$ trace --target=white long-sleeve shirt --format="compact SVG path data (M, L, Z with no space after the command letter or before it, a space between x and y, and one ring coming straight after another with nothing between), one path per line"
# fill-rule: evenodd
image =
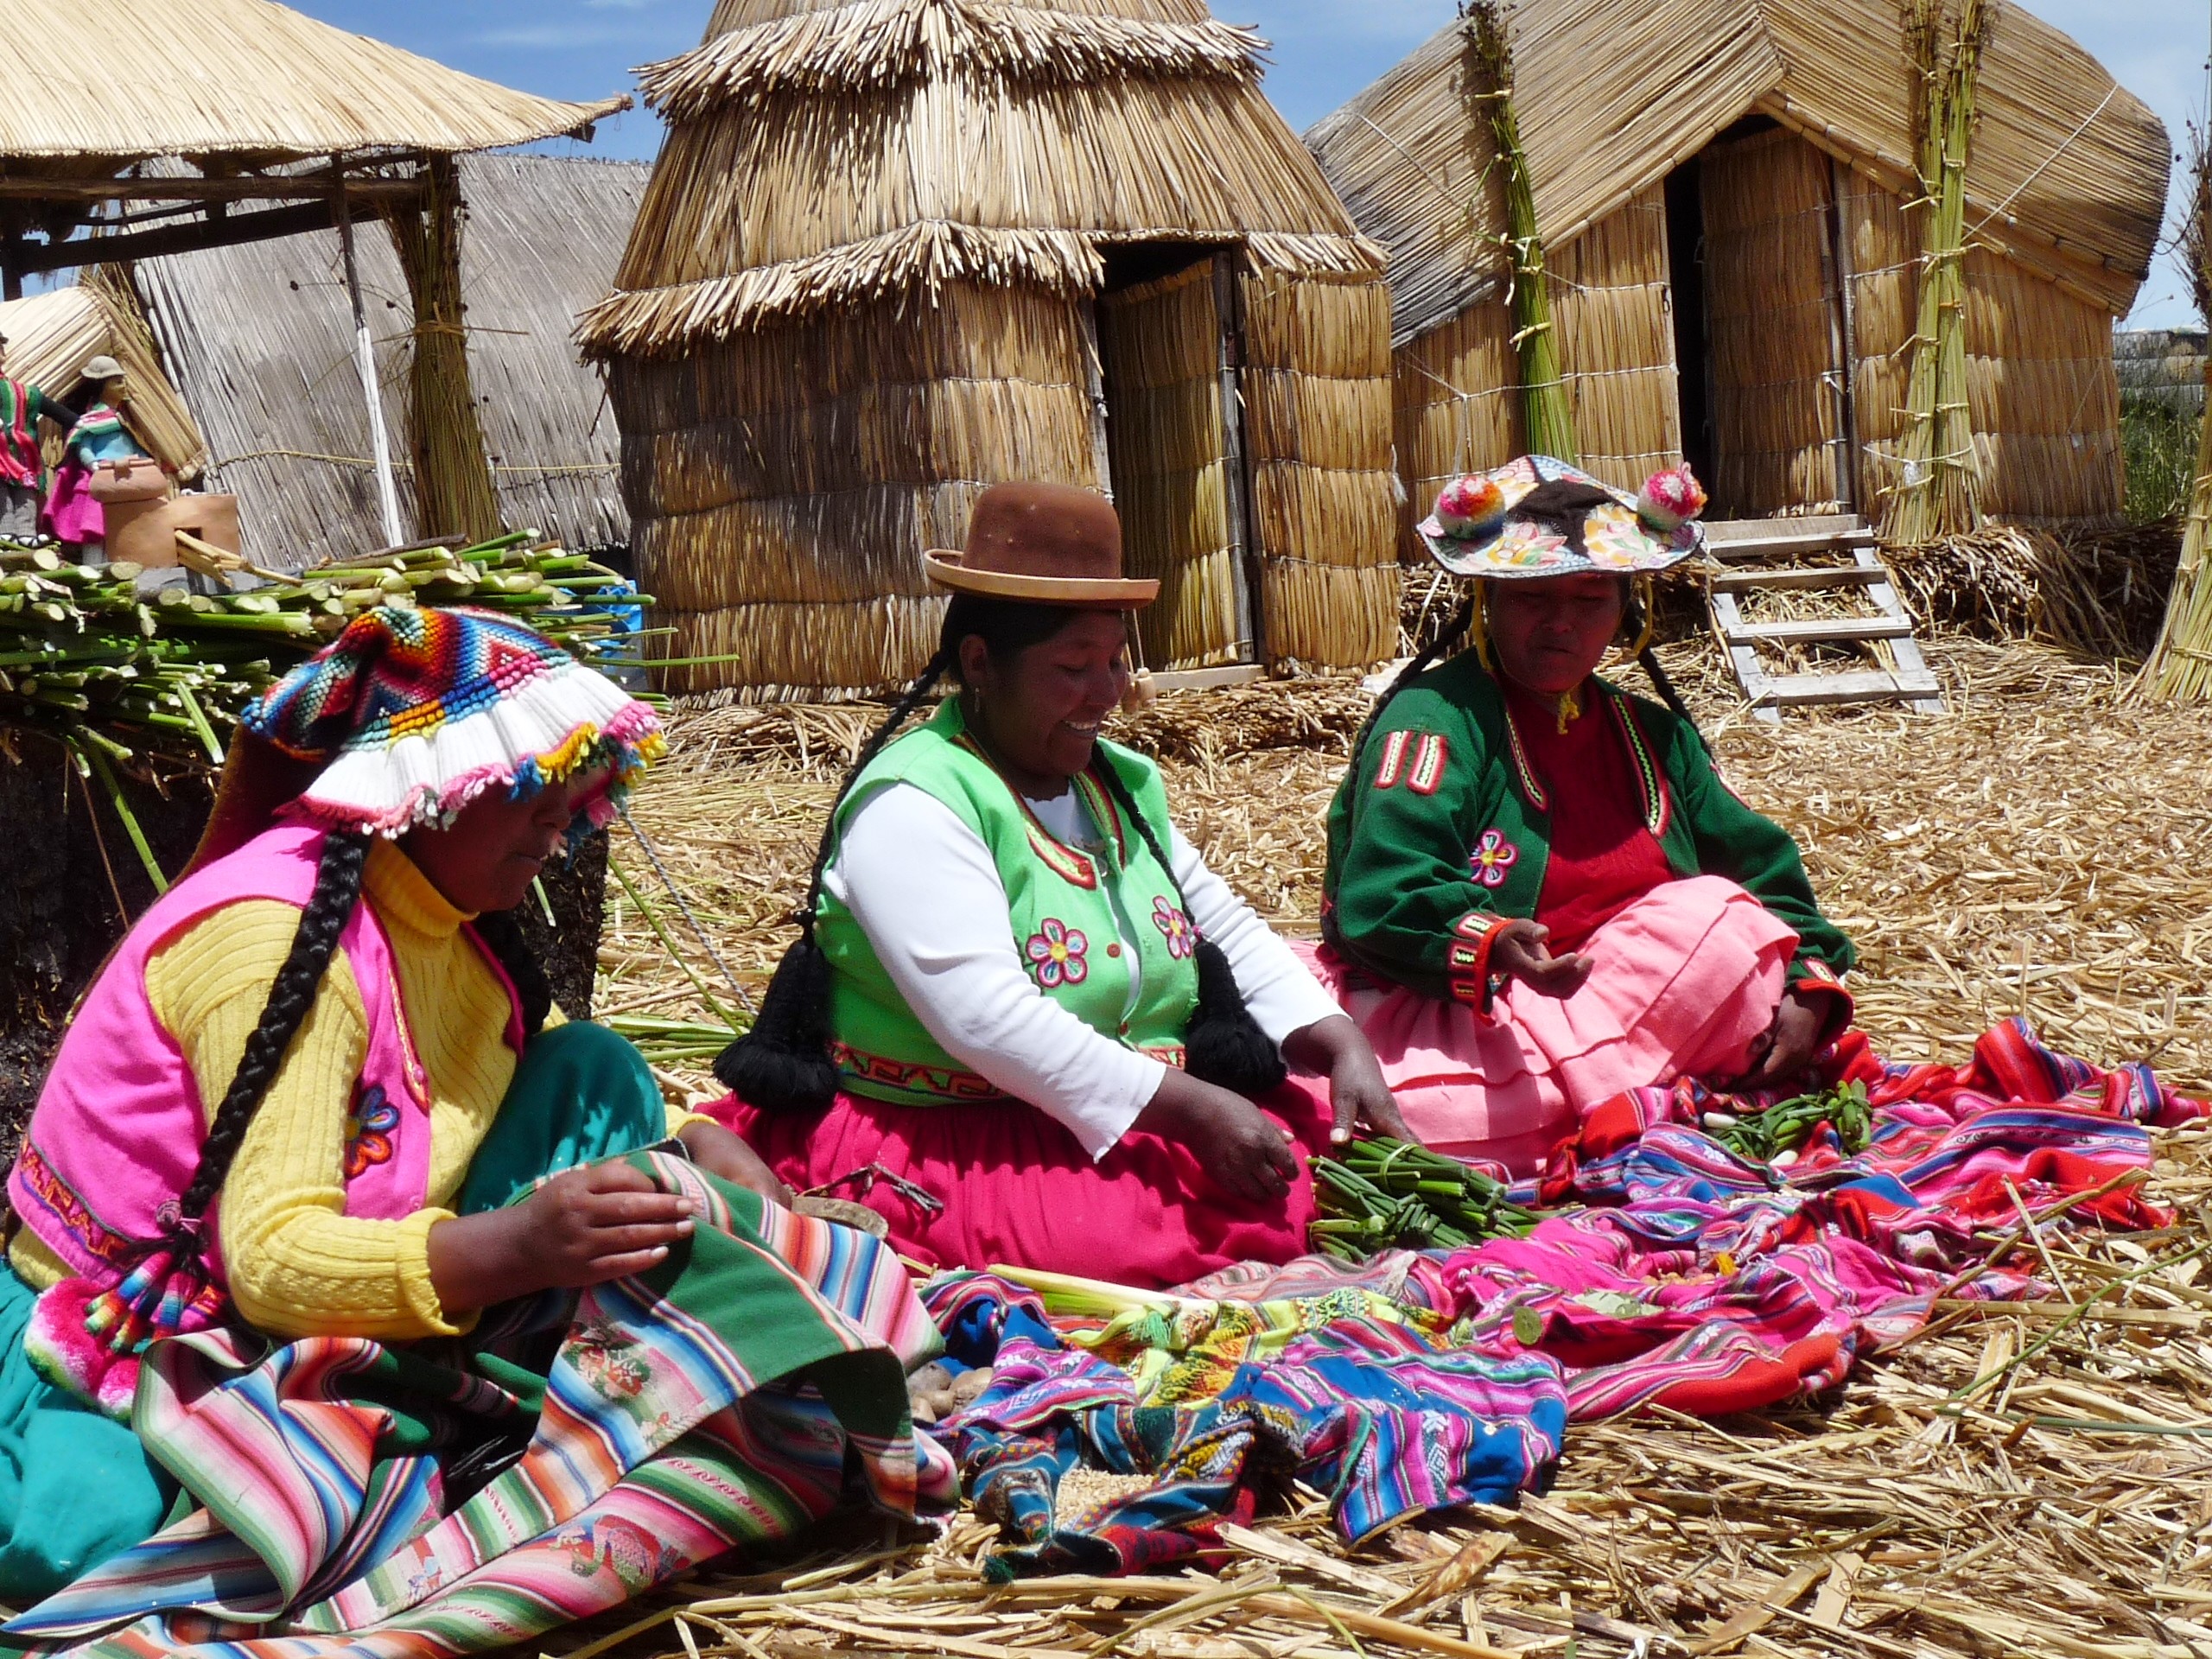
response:
M1065 1125L1096 1160L1117 1142L1158 1090L1166 1065L1104 1036L1044 994L1027 971L1015 941L1004 886L986 842L949 807L912 784L882 788L850 814L824 887L852 912L896 988L945 1052L1011 1097L1035 1106ZM1225 954L1255 1021L1274 1041L1342 1011L1292 951L1170 826L1169 855L1192 924ZM1099 839L1078 794L1072 787L1054 799L1027 803L1048 831L1071 846ZM1134 976L1140 941L1125 934L1119 962ZM1115 959L1094 954L1093 973Z

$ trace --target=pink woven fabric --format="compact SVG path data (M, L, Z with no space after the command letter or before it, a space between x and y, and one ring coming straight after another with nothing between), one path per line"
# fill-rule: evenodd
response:
M1599 928L1581 948L1596 961L1590 979L1570 999L1547 998L1513 981L1499 992L1487 1017L1462 1004L1375 981L1307 943L1293 945L1372 1042L1408 1127L1433 1149L1498 1165L1516 1179L1538 1174L1548 1154L1575 1129L1582 1113L1628 1089L1671 1083L1677 1076L1732 1077L1745 1070L1751 1041L1769 1027L1783 990L1797 937L1745 890L1719 876L1702 875L1662 884Z
M1303 1166L1287 1199L1273 1206L1251 1205L1214 1189L1187 1150L1146 1133L1130 1132L1095 1164L1066 1128L1036 1109L1015 1102L907 1108L842 1094L819 1118L767 1116L728 1096L705 1109L747 1140L785 1181L804 1192L878 1164L946 1205L936 1217L885 1181L840 1186L833 1196L861 1198L890 1221L891 1241L902 1254L943 1268L1017 1265L1146 1288L1172 1287L1245 1261L1284 1262L1305 1251L1306 1227L1315 1213L1309 1173ZM1294 1078L1260 1103L1309 1151L1325 1150L1330 1118L1325 1090Z

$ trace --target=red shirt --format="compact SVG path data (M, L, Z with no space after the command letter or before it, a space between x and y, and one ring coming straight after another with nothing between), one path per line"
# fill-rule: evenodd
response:
M1631 754L1613 716L1594 694L1583 698L1585 712L1560 733L1555 713L1510 682L1503 682L1508 711L1533 771L1550 798L1550 847L1535 918L1551 930L1548 947L1555 956L1578 950L1594 932L1637 899L1675 876L1660 842L1646 827L1643 794Z

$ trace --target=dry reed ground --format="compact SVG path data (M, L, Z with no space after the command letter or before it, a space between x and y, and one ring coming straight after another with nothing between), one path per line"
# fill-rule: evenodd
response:
M949 1652L983 1659L1119 1653L1270 1659L1306 1653L1936 1655L1966 1652L2145 1659L2212 1656L2212 1288L2198 1282L2212 1240L2212 1132L2167 1135L2151 1191L2180 1217L2164 1234L2110 1238L2054 1231L2030 1242L2059 1294L2024 1308L1945 1304L1927 1332L1818 1402L1709 1424L1669 1415L1571 1428L1556 1487L1516 1511L1445 1516L1346 1551L1311 1497L1235 1541L1212 1576L987 1586L977 1567L991 1535L970 1515L935 1541L837 1533L804 1559L690 1580L643 1610L656 1623L619 1644L635 1655ZM1777 735L1729 710L1728 683L1708 650L1671 653L1736 788L1797 834L1826 906L1861 947L1860 1020L1891 1055L1962 1058L1974 1033L2023 1008L2058 1046L2099 1058L2148 1058L2185 1089L2212 1085L2212 709L2126 703L2115 672L2036 646L1935 643L1952 714L1792 716ZM858 709L726 709L677 720L675 757L640 796L637 812L732 967L754 985L775 957L837 760L868 716ZM1168 697L1133 733L1161 755L1181 824L1232 882L1286 927L1311 926L1321 863L1319 823L1363 700L1346 681ZM623 900L602 957L604 1007L696 1013L692 990ZM611 1621L574 1634L562 1653L593 1651L620 1628ZM633 842L615 851L634 882L652 879Z

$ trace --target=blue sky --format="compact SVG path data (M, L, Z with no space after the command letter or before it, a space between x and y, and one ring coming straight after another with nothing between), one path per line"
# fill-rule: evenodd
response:
M523 89L567 98L598 97L630 87L630 67L696 45L710 8L709 0L291 0L313 15ZM1268 91L1294 127L1302 130L1395 62L1452 16L1452 0L1214 0L1217 16L1257 26L1274 44ZM2186 119L2202 117L2212 0L2020 0L2029 10L2071 34L2164 119L2177 144ZM2144 289L2133 321L2142 327L2189 322L2193 311L2177 266L2163 257ZM658 143L658 123L641 110L605 124L592 153L649 157Z

